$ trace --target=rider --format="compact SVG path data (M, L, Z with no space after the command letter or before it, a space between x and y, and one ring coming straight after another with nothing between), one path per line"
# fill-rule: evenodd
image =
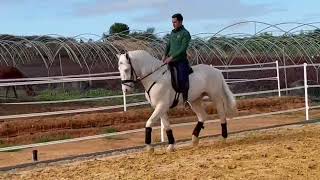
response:
M177 70L177 79L179 84L179 88L181 89L183 96L184 103L184 107L187 108L188 106L188 98L189 82L189 78L190 66L187 58L187 54L186 52L189 45L189 43L191 39L190 33L185 28L182 23L183 23L183 16L179 13L172 15L172 21L174 29L172 31L170 35L168 43L166 47L165 54L163 58L164 63L168 64L168 65L176 68Z

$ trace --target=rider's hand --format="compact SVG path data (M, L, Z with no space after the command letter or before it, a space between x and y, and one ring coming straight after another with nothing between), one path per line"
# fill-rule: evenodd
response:
M167 64L171 62L172 61L172 57L169 57L165 59L164 63Z
M163 63L166 59L166 56L163 56L162 59Z

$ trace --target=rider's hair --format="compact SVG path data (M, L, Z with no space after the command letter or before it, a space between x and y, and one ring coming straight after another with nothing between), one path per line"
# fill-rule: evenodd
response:
M177 18L177 20L181 22L182 20L183 22L183 16L179 13L177 13L173 15L172 18Z

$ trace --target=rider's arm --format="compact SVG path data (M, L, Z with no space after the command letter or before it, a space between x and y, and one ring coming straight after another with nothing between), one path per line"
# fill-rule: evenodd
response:
M189 33L190 32L185 32L183 36L183 37L180 48L171 55L172 59L172 61L176 61L178 56L179 56L184 53L186 53L189 43L191 39L191 37Z
M167 57L169 53L170 49L170 40L168 40L165 51L165 57Z

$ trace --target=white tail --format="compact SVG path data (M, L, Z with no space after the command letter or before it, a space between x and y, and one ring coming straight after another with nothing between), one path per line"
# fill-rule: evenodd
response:
M225 102L223 103L225 107L223 108L226 110L226 114L228 117L232 117L236 115L237 110L236 101L233 94L224 79L223 80L223 91L225 95L225 98L223 98Z

